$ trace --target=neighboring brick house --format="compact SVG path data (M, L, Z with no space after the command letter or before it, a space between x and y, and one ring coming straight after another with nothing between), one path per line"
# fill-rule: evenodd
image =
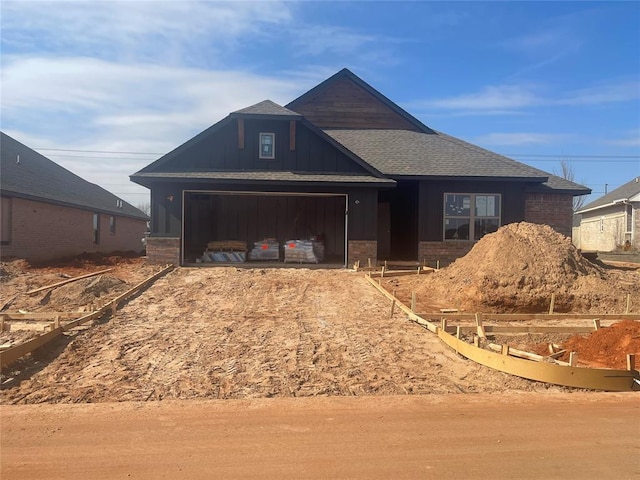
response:
M130 177L135 182L151 190L151 234L148 245L149 261L192 264L211 240L241 240L251 244L264 238L275 238L281 243L291 239L314 237L324 239L328 262L350 264L356 260L421 260L447 262L467 253L478 239L506 223L525 221L548 224L567 236L571 234L573 196L591 193L586 188L429 128L345 68L284 107L267 100L235 112Z
M615 250L628 249L640 250L640 177L635 177L627 183L586 205L576 212L580 219L579 229L575 229L574 242L579 249L590 252L610 252Z
M143 247L141 241L147 228L148 217L141 211L97 185L88 182L0 131L0 161L1 239L0 252L3 258L15 257L36 261L42 261L72 256L88 252L140 251Z

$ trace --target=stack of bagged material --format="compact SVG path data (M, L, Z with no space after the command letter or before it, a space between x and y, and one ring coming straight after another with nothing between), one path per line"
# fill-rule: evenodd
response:
M211 262L234 263L238 263L245 262L246 258L246 252L225 252L221 251L217 252L206 251L201 259L202 262Z
M198 263L203 262L239 263L246 261L246 254L247 246L246 242L231 240L227 240L225 241L211 241L207 243L207 248L203 254L203 256L196 260Z
M318 263L324 259L324 245L320 242L309 240L290 240L285 243L284 250L284 261L287 262L310 263Z
M276 239L268 238L262 241L254 242L254 247L249 253L249 260L279 260L280 256L279 253L279 243Z

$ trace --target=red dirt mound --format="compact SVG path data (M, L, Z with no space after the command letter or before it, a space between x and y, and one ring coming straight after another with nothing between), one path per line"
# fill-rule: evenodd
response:
M577 352L579 364L583 364L595 367L626 369L627 365L626 355L634 353L640 357L640 322L629 320L624 320L608 327L602 328L586 336L576 335L562 344L562 348L568 351L561 359L565 361L569 360L569 352Z

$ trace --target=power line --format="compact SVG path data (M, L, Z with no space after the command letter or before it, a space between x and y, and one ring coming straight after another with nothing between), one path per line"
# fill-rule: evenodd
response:
M509 156L520 156L549 158L553 157L572 158L584 158L593 159L600 158L607 159L611 158L624 159L640 159L640 155L577 155L555 154L538 154L516 153L506 153L502 155Z
M141 152L119 151L92 150L67 149L45 148L34 148L35 150L54 151L69 152L92 153L98 153L121 154L125 154L148 155L163 155L167 152L162 153L152 152Z

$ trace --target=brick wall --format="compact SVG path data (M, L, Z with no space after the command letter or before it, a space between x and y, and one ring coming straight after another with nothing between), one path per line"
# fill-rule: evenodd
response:
M424 263L429 266L435 267L438 261L441 267L448 265L457 259L467 254L475 243L468 241L450 241L446 242L424 241L418 243L419 261Z
M98 245L94 243L93 228L93 212L86 210L15 198L10 198L10 221L11 225L10 244L1 246L1 256L23 258L34 261L41 261L78 255L84 252L95 252L108 253L116 251L142 251L141 240L146 230L146 221L116 216L114 235L109 232L109 214L100 214L100 237Z
M525 216L524 221L539 224L545 224L550 226L560 233L570 237L572 232L573 202L573 196L569 194L528 193L525 197Z
M152 264L167 264L180 265L181 262L180 257L180 238L156 237L149 237L147 240L147 263Z
M360 266L367 266L368 262L368 259L371 259L372 265L376 265L377 261L377 241L373 240L350 240L348 243L348 256L347 265L352 266L356 261L360 261Z

